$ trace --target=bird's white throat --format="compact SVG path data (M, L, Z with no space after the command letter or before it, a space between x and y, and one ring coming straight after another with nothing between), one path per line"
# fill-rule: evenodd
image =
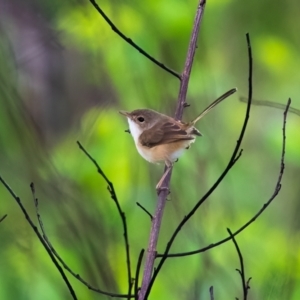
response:
M138 143L139 136L141 135L142 131L140 127L133 121L129 118L128 119L128 120L130 132L133 137L136 144Z

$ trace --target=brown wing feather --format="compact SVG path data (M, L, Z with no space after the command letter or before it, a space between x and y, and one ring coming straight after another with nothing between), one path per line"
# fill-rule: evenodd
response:
M144 131L140 136L140 142L142 145L150 148L161 144L165 144L186 140L192 140L195 138L191 135L186 133L186 131L180 128L180 126L175 123L170 122L166 122L162 125L163 124L157 124L153 126L153 127L149 129Z

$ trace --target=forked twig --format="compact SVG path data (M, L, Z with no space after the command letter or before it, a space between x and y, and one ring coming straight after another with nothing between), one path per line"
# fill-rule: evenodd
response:
M245 275L245 271L243 257L237 242L232 234L232 233L228 227L227 230L234 244L237 251L240 263L240 269L236 269L240 275L241 276L243 293L243 300L247 300L248 290L250 289L249 282L250 284L251 276L246 282Z
M96 160L89 154L81 144L78 140L77 142L78 146L91 161L95 166L97 170L97 171L104 179L108 185L108 190L116 206L122 221L123 228L124 234L123 232L125 246L126 254L127 276L128 274L128 297L132 296L131 295L132 282L131 271L130 255L129 244L129 240L128 236L126 218L125 214L122 210L117 197L113 184L107 177L100 167Z
M247 222L232 234L234 237L240 233L256 220L267 208L276 197L281 189L281 182L284 172L285 165L284 162L285 157L286 137L286 126L287 114L289 110L291 99L288 99L287 105L283 115L283 126L282 130L283 138L281 158L280 165L279 175L276 183L274 191L267 202L263 205L259 211ZM180 257L192 255L201 253L216 247L222 244L231 240L231 237L227 237L215 243L209 245L205 247L192 251L177 253L168 254L167 257L170 258ZM164 257L164 254L158 254L157 257Z
M49 248L53 254L66 270L74 277L79 281L82 283L89 289L99 293L105 295L118 298L126 298L129 296L126 294L120 294L108 292L92 286L78 274L75 273L66 263L61 257L56 250L50 241L45 230L40 213L39 212L39 203L38 199L35 194L35 188L33 183L32 182L30 186L32 193L33 199L36 211L36 214L38 221L40 227L43 235L43 238Z
M110 25L112 30L124 40L133 47L155 64L161 68L174 76L180 80L181 80L181 76L178 73L157 60L140 47L129 38L124 35L114 24L108 17L96 2L95 0L90 0L91 3L98 12L109 25Z
M77 299L77 297L73 288L65 274L62 268L57 261L55 257L49 248L47 244L40 233L38 229L34 224L22 203L21 200L14 192L11 188L1 176L0 175L0 180L6 189L15 200L19 206L27 221L31 227L34 231L38 238L50 257L63 279L63 280L67 286L70 293L73 299Z
M164 188L159 191L157 204L155 212L153 216L147 252L144 271L141 288L138 299L143 300L147 299L153 283L152 278L154 263L157 252L156 250L158 238L166 200L169 193L169 186L172 170L165 176L161 186ZM184 68L181 79L175 118L179 120L182 118L184 107L186 100L187 89L196 48L197 39L204 10L206 0L199 0L189 45ZM165 166L165 173L168 168Z

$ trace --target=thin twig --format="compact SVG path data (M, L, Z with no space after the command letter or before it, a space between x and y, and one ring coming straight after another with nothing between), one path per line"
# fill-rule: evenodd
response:
M138 286L139 282L139 275L142 261L145 250L143 249L142 249L139 256L136 270L135 281L134 289L135 299L138 300L138 296L139 288Z
M253 99L252 102L253 105L260 106L265 106L277 109L285 110L286 108L286 104L283 104L276 102L264 100L257 100ZM300 109L296 109L296 108L290 106L289 109L289 113L293 113L299 116L300 116ZM247 102L247 99L244 97L239 97L239 100L242 102Z
M0 220L0 224L7 216L7 214L5 214Z
M210 300L214 300L214 290L212 285L209 289L210 295Z
M132 289L134 285L134 278L131 278L131 280L128 291L127 299L130 300L130 299L135 297L135 295L132 295Z
M250 289L250 282L252 278L253 277L249 277L247 281L246 280L246 285L247 289Z
M287 114L291 102L290 98L287 103L283 118L283 129L282 127L283 135L283 140L281 157L279 174L278 179L276 183L274 191L267 202L263 205L259 211L247 222L231 235L236 236L240 233L255 221L267 208L276 197L281 189L281 182L284 172L285 165L284 162L285 157L286 137L286 124ZM222 244L231 240L231 236L223 239L218 242L214 243L202 248L192 251L177 253L168 254L167 257L170 258L180 257L198 254L206 251L216 247ZM164 257L164 254L158 254L157 257Z
M240 263L240 269L236 269L240 275L241 276L243 293L243 300L247 300L247 297L248 291L250 288L249 284L248 286L245 277L245 269L244 264L243 257L237 242L232 234L232 233L228 227L227 230L235 246L236 250L237 251Z
M167 196L169 193L169 186L172 170L171 170L164 179L161 186L164 188L159 191L157 204L155 213L153 217L148 246L143 277L141 288L138 299L143 300L147 299L152 286L152 279L151 279L153 271L155 258L157 253L156 248L162 219ZM206 0L200 0L197 9L190 41L187 55L183 72L181 76L181 79L175 118L179 120L182 118L187 91L191 70L195 52L200 25L204 10ZM165 173L167 169L165 166Z
M51 251L47 245L47 244L40 233L38 229L34 224L26 210L21 201L21 200L14 192L11 188L1 176L0 175L0 180L6 189L15 200L19 206L29 224L34 231L38 238L50 257L63 279L63 280L67 286L70 293L73 299L77 299L77 297L73 288L65 274L62 268L57 261Z
M118 298L126 298L129 296L126 294L119 294L115 293L107 292L98 288L94 287L84 280L80 275L75 273L65 262L58 253L50 241L46 233L42 220L41 216L39 212L38 199L35 195L35 190L34 185L32 182L30 186L32 192L34 203L36 211L36 215L38 220L39 225L43 234L43 238L46 243L53 254L66 270L74 277L82 283L89 289L99 293L105 295Z
M138 202L136 202L137 206L139 207L149 216L151 221L152 221L153 217L151 213L143 206Z
M166 246L164 254L162 256L160 255L161 259L153 275L152 279L150 283L149 288L150 289L154 282L157 276L165 261L168 257L168 254L173 243L177 235L185 224L194 214L198 209L206 200L217 187L221 182L234 165L239 157L241 156L241 152L240 148L247 126L250 114L251 101L252 97L252 56L250 40L249 34L247 32L246 37L248 49L249 67L249 75L248 82L249 90L248 103L244 121L239 138L238 139L236 146L231 157L227 166L223 172L215 183L209 190L196 204L192 209L183 219L179 224L175 230Z
M132 282L131 271L130 255L129 244L129 240L128 236L126 218L125 214L122 210L117 197L113 184L107 177L100 167L97 162L85 149L78 140L77 143L79 147L84 153L92 162L95 166L97 170L97 171L104 179L108 185L108 190L113 200L117 207L117 209L121 218L124 234L123 232L125 246L126 254L127 276L128 274L128 297L132 296L131 295Z
M98 12L110 26L113 31L129 44L137 50L155 64L161 68L174 76L180 80L182 80L180 76L177 72L166 66L162 63L157 60L140 47L129 38L124 35L114 24L108 17L96 2L95 0L90 0L91 3Z

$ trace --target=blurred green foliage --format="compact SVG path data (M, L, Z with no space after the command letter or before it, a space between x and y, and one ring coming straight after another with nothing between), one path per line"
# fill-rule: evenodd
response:
M179 81L149 61L117 36L99 15L88 1L12 1L4 6L4 0L0 0L3 8L0 13L0 173L17 194L37 224L29 183L34 181L40 204L40 210L49 239L68 265L94 286L109 291L126 293L127 285L124 244L120 217L103 181L92 164L76 145L78 139L96 160L114 185L128 223L133 271L141 248L146 248L150 227L150 219L135 203L140 203L150 211L154 211L156 200L155 185L162 174L163 166L149 164L138 155L131 137L124 133L128 123L117 111L148 107L173 115L179 86ZM283 103L291 96L293 107L300 108L299 91L300 45L298 19L300 12L298 1L265 1L209 0L206 7L188 93L189 108L184 111L184 120L189 120L225 91L237 86L239 92L216 108L197 125L204 134L176 164L173 172L170 195L163 221L158 249L161 253L177 224L216 180L228 162L240 131L246 108L237 97L247 95L248 62L245 33L250 31L254 61L254 97ZM227 226L234 232L258 211L272 194L278 177L282 140L282 111L253 106L249 126L243 144L244 154L216 191L182 230L170 252L177 252L197 249L227 236ZM299 117L290 113L287 126L286 168L280 194L263 215L237 238L244 257L247 277L252 277L249 299L300 299L299 201L300 159ZM9 214L0 225L0 299L70 299L66 286L13 199L2 186L0 190L0 215ZM178 72L182 72L197 1L98 1L102 8L122 32L159 60ZM233 299L242 295L239 275L235 270L239 265L234 245L230 242L200 255L168 260L154 286L150 299L209 299L209 286L214 285L216 299ZM104 299L109 298L93 292L68 275L79 299Z

